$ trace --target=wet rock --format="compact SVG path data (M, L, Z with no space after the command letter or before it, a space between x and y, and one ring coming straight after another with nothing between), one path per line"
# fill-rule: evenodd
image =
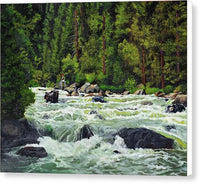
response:
M167 106L166 111L166 113L173 113L185 111L185 106L181 104L175 104Z
M125 91L124 90L123 95L129 95L131 93L129 91Z
M152 105L154 104L150 101L145 101L140 103L143 105Z
M49 119L49 115L45 114L42 118L43 119Z
M187 106L187 95L177 95L175 99L172 104L183 104L186 108Z
M50 101L52 103L58 103L59 91L52 91L50 92L45 92L44 100L45 98L47 103L48 102Z
M40 143L36 140L39 138L39 134L37 130L32 126L31 126L25 118L21 118L23 119L15 120L3 120L1 124L1 142L2 148L8 148L20 146L33 143Z
M35 147L29 146L31 147L25 147L20 149L16 154L22 156L31 157L35 157L40 158L47 157L48 154L47 154L46 150L42 147Z
M144 89L139 89L141 90L138 90L133 94L138 95L146 95L146 93Z
M104 117L100 115L97 115L94 117L102 120L106 120L105 119Z
M165 95L166 94L160 91L157 91L155 94L155 96L160 97L164 97Z
M174 140L172 139L167 138L151 130L144 128L124 128L120 130L114 135L118 135L123 138L125 143L127 147L131 149L139 148L143 148L160 149L164 148L168 149L172 149L173 147Z
M94 135L92 131L90 126L89 125L85 125L81 128L78 138L78 140L81 140L85 138L89 139L90 137L94 136Z
M92 111L88 114L97 114L97 111Z
M175 125L167 125L166 127L167 131L170 131L172 129L176 129Z
M96 96L92 98L92 102L98 102L105 103L106 101L105 102L104 97L100 96Z
M119 154L122 153L117 150L114 150L113 153Z

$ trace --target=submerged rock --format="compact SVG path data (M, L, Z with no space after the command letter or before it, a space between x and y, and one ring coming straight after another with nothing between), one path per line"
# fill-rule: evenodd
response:
M78 140L81 140L87 138L88 139L93 136L95 135L93 133L90 126L88 125L84 125L80 130L79 137L78 135Z
M96 96L92 98L92 102L98 102L105 103L107 101L105 101L103 96Z
M154 104L150 101L145 101L140 103L143 105L152 105Z
M97 114L97 111L90 111L89 115L90 114Z
M1 142L2 148L8 148L20 146L33 143L40 143L36 140L39 138L39 134L37 130L32 126L28 123L27 119L23 118L22 119L16 120L3 120L1 124Z
M175 104L167 106L166 111L166 113L173 113L185 111L185 106L181 104Z
M175 125L167 125L166 127L167 131L170 131L172 129L176 129Z
M49 92L45 92L44 100L45 98L47 103L48 102L50 101L52 103L57 103L58 101L59 91L53 91Z
M120 130L114 135L118 135L123 138L125 143L127 147L131 149L139 148L143 148L160 149L164 148L168 149L172 149L173 147L174 140L172 139L167 138L162 135L155 132L151 130L144 128L124 128Z
M29 146L31 147L25 147L20 149L16 154L22 156L31 157L35 157L40 158L47 157L48 154L47 154L46 150L42 147L35 147Z

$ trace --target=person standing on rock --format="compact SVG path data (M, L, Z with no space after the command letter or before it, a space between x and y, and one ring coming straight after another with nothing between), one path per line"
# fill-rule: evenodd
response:
M62 77L60 83L60 89L64 90L65 88L66 87L64 74L62 74Z

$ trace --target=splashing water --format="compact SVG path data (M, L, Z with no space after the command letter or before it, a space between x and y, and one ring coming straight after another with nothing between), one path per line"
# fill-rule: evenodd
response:
M148 175L187 175L187 111L173 114L165 113L165 109L167 102L162 98L158 98L153 95L138 96L136 95L115 95L105 98L107 103L92 102L92 97L68 97L64 91L59 91L59 103L45 103L43 97L45 92L36 88L31 88L36 94L36 102L27 108L25 114L26 118L39 130L44 130L49 132L51 136L39 137L40 144L35 146L41 146L45 148L49 157L39 159L19 156L15 154L19 147L14 149L8 153L11 159L6 160L6 165L4 169L7 171L24 172L59 173L104 174ZM120 129L125 127L136 128L147 128L155 131L167 137L175 140L175 148L171 150L165 150L139 149L133 150L127 148L122 138L117 135L113 144L108 140ZM89 139L85 139L78 141L76 140L81 128L86 124L90 125L95 135ZM151 101L154 105L142 105L141 103L147 101ZM176 127L169 130L165 127L170 126ZM97 114L90 114L91 111L96 111ZM119 153L114 152L116 149Z

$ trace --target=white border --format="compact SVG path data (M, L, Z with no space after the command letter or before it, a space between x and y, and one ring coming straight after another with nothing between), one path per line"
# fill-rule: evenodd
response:
M187 3L187 174L188 176L192 174L192 4L189 0Z
M200 163L198 163L199 159L198 160L199 154L195 153L195 161L193 167L195 164L195 173L193 170L193 176L187 177L170 177L161 176L163 177L145 176L110 176L106 175L102 176L98 175L75 175L37 174L29 174L23 173L19 174L11 173L10 174L0 173L0 179L2 183L11 183L15 182L15 184L20 183L43 183L54 184L59 181L65 183L80 183L84 184L93 183L93 184L98 183L119 183L126 182L126 184L131 183L137 183L150 184L154 184L162 182L162 184L175 183L199 183L200 178L199 175L199 167ZM193 33L197 33L193 37L195 37L194 43L195 49L198 53L199 46L197 49L197 42L200 42L198 35L200 31L198 23L200 18L199 14L200 10L196 10L198 6L200 8L200 0L192 0L188 2L188 55L188 81L187 79L188 85L188 130L187 139L188 143L187 147L188 151L188 175L191 175L192 171L192 154L194 157L194 153L192 153L192 92L192 2L195 9L194 13L198 18L195 17L195 22L194 26L199 30L197 32L195 28ZM23 3L36 3L69 2L81 2L86 1L76 0L16 0L1 0L0 4ZM194 54L196 61L193 73L196 75L194 79L198 76L199 78L200 70L199 65L197 62L197 53ZM197 105L199 98L195 91L195 107L194 111L196 112L195 119L198 124L197 119L199 109ZM194 128L193 134L196 133L195 138L199 138L199 134L197 128L200 125L195 125L195 130ZM195 140L195 151L200 148L200 146L196 144L197 140ZM195 90L200 90L198 87L196 87L198 81L198 77L195 82ZM88 2L93 2L96 0L86 0ZM108 0L98 0L104 2ZM109 0L117 2L119 0ZM135 1L137 0L130 0Z

